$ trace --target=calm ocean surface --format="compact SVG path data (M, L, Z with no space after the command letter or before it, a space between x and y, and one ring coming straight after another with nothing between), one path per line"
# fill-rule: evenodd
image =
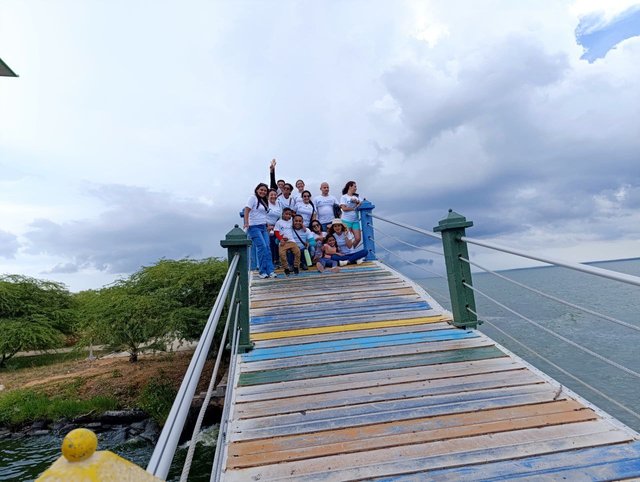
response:
M584 346L626 367L640 372L640 332L595 317L554 302L485 273L473 275L474 285L510 308ZM640 380L606 364L549 335L543 331L477 295L476 302L480 318L492 322L517 339L563 368L636 412L640 411ZM640 288L558 267L545 267L500 272L505 276L576 304L635 325L640 326ZM0 440L0 480L33 480L59 456L61 438L52 435L11 440ZM485 324L480 327L484 333L571 389L636 430L640 432L640 421L580 384L567 377ZM145 443L120 443L111 439L110 434L99 434L100 449L108 449L145 467L154 447ZM217 430L214 426L205 433L203 447L197 450L191 480L210 480L206 473L212 462ZM416 279L444 308L449 308L446 281L439 278ZM640 259L595 263L594 266L640 276ZM182 447L170 475L170 480L178 480L186 449Z
M533 293L488 273L473 273L474 286L520 314L625 367L640 373L640 332L579 311ZM635 412L640 412L640 380L587 354L532 325L476 293L476 307L481 320L487 320L562 368ZM640 287L630 285L559 267L542 267L504 271L500 274L561 299L640 327ZM486 324L480 326L480 330L528 362L634 429L640 432L640 420L574 380L568 377ZM439 278L415 279L444 307L450 309L446 280ZM640 277L640 259L593 263L591 265Z

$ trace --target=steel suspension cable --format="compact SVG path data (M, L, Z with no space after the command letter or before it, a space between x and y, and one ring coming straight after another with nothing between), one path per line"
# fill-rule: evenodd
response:
M607 320L640 332L640 327L609 316L580 306L528 286L491 270L479 264L469 260L459 255L459 259L481 269L502 279L516 285L547 298L581 311Z
M209 404L217 376L230 324L232 314L239 311L239 307L235 305L235 311L233 308L236 303L236 296L239 285L239 276L237 276L229 304L229 308L215 363L205 398L201 407L195 424L193 430L188 450L183 467L182 473L180 478L180 482L185 482L187 481L199 436L202 423Z
M490 321L485 320L484 323L485 323L511 340L535 355L565 375L578 382L623 410L637 418L640 419L640 414L627 407L586 382L567 371L556 364L533 349L518 340L506 332ZM480 318L480 316L474 311L467 306L467 310Z
M560 266L598 276L638 286L640 286L640 277L583 264L570 262L542 256L532 255L520 250L464 236L459 239L468 243L520 256L549 264Z
M378 228L373 226L369 223L366 223L370 226L377 232L383 235L401 243L411 247L417 249L424 251L442 256L444 256L444 254L440 252L426 248L414 245L403 240L386 233Z
M417 227L384 218L374 214L371 214L372 217L379 220L401 227L433 238L441 240L441 236Z
M412 265L418 268L435 275L441 278L446 279L446 277L436 272L423 267L413 262L408 260L400 255L390 250L378 242L377 241L376 246L380 247L391 254Z
M461 283L473 291L485 297L499 306L517 316L543 330L553 336L604 362L640 379L640 373L623 366L587 348L582 346L563 336L545 327L503 304L493 298L480 290L472 286L465 282Z

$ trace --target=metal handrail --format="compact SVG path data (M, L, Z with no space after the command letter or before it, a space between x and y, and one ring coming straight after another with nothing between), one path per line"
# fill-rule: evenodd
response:
M415 227L407 224L395 221L372 214L371 215L372 217L388 223L425 235L436 239L441 240L441 236L425 230L420 228Z
M230 287L237 270L240 256L236 254L230 262L227 273L192 358L155 448L146 470L155 476L164 480L167 476L172 461L201 375L217 326L220 316L223 310Z
M640 286L640 277L635 276L577 263L560 260L555 258L532 255L518 249L507 247L497 244L463 236L459 240L472 244L488 248L507 253L516 255L554 265L560 266L598 276L638 286Z

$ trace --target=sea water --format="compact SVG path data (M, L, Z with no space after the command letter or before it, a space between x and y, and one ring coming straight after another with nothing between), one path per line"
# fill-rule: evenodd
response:
M488 323L480 325L481 331L537 368L634 429L640 432L640 420L539 358L535 353L539 354L631 410L640 413L640 380L556 338L477 293L475 299L479 318L492 323L535 352L528 350L491 327ZM490 273L472 273L473 285L480 290L513 310L580 345L636 372L640 372L640 332L559 303L503 280ZM526 285L574 304L625 322L640 327L640 287L598 277L566 268L553 266L503 271L499 273ZM441 278L414 279L445 308L450 309L447 282ZM640 276L640 259L591 263L600 268Z

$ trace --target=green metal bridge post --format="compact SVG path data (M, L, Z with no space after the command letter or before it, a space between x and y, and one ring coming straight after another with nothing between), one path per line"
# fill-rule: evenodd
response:
M479 323L476 315L470 312L467 307L476 312L474 292L462 283L472 284L470 265L460 260L460 256L469 260L467 245L461 238L465 235L465 228L473 226L473 222L468 220L463 216L450 209L447 217L439 221L439 225L433 228L433 232L441 232L452 308L454 326L461 328L476 328Z
M238 308L239 312L238 321L241 329L239 341L239 352L244 353L253 349L253 344L250 340L249 309L249 250L252 243L244 231L236 224L234 228L228 232L224 240L220 242L221 246L228 249L228 261L230 262L236 254L239 254L238 273L239 278L238 297L239 303Z

